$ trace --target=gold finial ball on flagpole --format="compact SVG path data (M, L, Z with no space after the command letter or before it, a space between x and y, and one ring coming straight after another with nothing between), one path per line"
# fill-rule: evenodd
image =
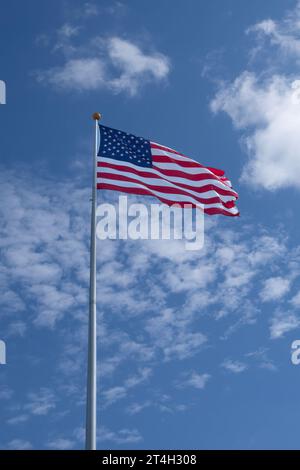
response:
M93 112L92 118L97 121L100 121L102 117L102 115L100 113L96 112L94 114Z

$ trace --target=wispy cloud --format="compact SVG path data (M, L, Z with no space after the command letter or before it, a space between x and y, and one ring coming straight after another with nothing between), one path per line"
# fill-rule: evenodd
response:
M139 431L135 429L122 429L118 431L112 431L105 427L100 427L98 439L101 442L110 442L118 444L134 444L139 442L143 440L143 438Z
M56 450L70 450L74 448L76 444L76 442L77 441L64 438L56 438L56 439L49 441L48 440L47 446L49 449Z
M260 348L255 351L246 354L245 357L254 360L256 364L257 364L259 368L271 371L278 371L278 368L274 363L268 356L268 353L269 349L267 348Z
M281 54L280 58L284 60L292 57L298 61L300 56L299 22L300 20L300 2L298 0L294 9L287 12L284 18L278 21L276 21L270 18L263 20L248 28L247 33L256 35L257 47L256 52L260 51L265 47L266 43L275 49L276 52Z
M170 414L181 412L185 412L192 404L179 403L173 400L170 395L157 393L155 397L151 398L151 400L147 400L143 402L135 402L130 404L126 409L126 413L132 416L136 415L150 408L157 410L162 413L166 413ZM183 388L183 384L182 387L179 382L177 382L177 386Z
M101 403L104 407L120 405L131 418L142 411L149 412L151 408L162 413L178 413L193 405L184 403L184 389L175 386L176 400L168 388L183 382L195 394L209 384L212 373L209 369L201 372L190 362L225 335L227 340L240 329L259 321L261 308L267 308L257 293L257 286L264 286L266 268L272 263L272 272L281 274L283 279L293 279L297 274L298 251L290 245L281 230L271 233L266 229L241 223L238 230L226 227L218 230L220 222L214 219L207 228L206 244L203 250L190 254L180 242L164 244L151 242L102 241L98 262L99 325L98 331L102 355L98 373L101 377ZM0 207L1 219L1 273L0 293L10 291L18 295L19 303L9 315L10 332L21 341L34 331L63 336L60 350L56 353L55 390L50 377L45 388L26 391L17 408L10 407L5 422L17 429L39 419L63 419L60 408L62 394L74 407L83 406L85 379L83 375L87 337L88 285L89 190L76 180L52 183L47 177L3 170L1 174L1 197L4 202ZM291 310L289 319L276 317L270 325L272 338L278 337L297 325L294 307L287 293L275 302L286 301ZM157 374L164 374L164 366L170 370L170 379L161 385L159 397L151 387ZM140 439L139 435L106 431L106 441ZM250 359L244 362L232 360L225 362L226 370L237 373L244 370ZM59 436L62 446L69 445L65 440L78 446L78 439L70 433ZM173 360L192 371L182 376L170 366ZM9 390L3 397L10 406L14 396ZM55 444L54 437L45 436L44 446ZM23 316L24 305L30 306L30 315ZM109 193L110 202L115 201L114 195ZM295 297L291 283L290 298ZM161 399L167 391L170 399ZM219 374L230 381L230 375ZM261 358L261 364L269 362Z
M5 448L11 450L29 450L33 449L33 446L31 442L27 440L19 439L18 440L17 438L10 441Z
M185 387L192 387L196 389L203 390L206 386L209 380L211 379L211 375L206 373L202 374L196 373L198 372L192 371L185 380L180 383L180 386Z
M11 399L14 393L13 390L8 387L7 386L2 384L0 392L0 400L7 400Z
M106 390L103 393L104 403L104 407L111 405L117 401L126 397L129 391L132 389L148 380L151 374L151 368L144 368L140 370L139 369L138 373L127 378L122 386L116 386Z
M33 415L39 416L43 416L48 414L51 410L55 409L56 405L57 398L51 390L43 388L37 393L33 392L29 393L28 398L28 402L24 406L24 410L25 410Z
M244 372L248 367L247 364L244 363L240 361L235 361L230 359L226 359L221 365L221 367L232 373L237 374Z
M286 279L282 277L278 276L277 277L273 277L265 280L263 288L260 294L261 299L265 302L268 301L280 300L282 298L289 292L291 285L290 279Z
M272 318L270 326L270 333L271 339L276 339L280 338L289 332L299 328L300 324L300 318L296 314L292 312L288 312L284 313L278 313Z
M18 415L8 419L7 422L10 425L17 425L21 423L25 423L29 419L29 415L27 414L20 414Z

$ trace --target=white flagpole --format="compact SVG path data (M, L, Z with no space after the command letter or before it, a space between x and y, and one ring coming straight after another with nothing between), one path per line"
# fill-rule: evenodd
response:
M97 328L96 305L96 219L97 197L97 163L98 141L98 123L101 118L100 113L94 113L93 118L95 122L95 138L93 162L92 204L91 223L90 259L90 280L89 303L88 350L87 392L86 417L86 450L96 450L96 433L97 427L96 423L97 375Z

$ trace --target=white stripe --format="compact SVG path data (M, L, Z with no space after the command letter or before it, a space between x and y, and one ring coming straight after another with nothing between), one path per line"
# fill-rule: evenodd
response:
M175 162L172 163L176 163L177 159L179 165L180 165L180 161L184 161L191 162L195 163L199 169L200 170L206 170L202 172L207 172L214 175L214 176L218 177L219 176L210 169L202 165L197 161L189 157L188 157L177 155L172 154L172 153L157 149L152 149L151 152L153 156L165 156L170 158L175 161ZM154 161L153 162L154 165L156 165L164 162ZM227 179L225 180L229 182L231 187L232 187L231 183ZM224 177L224 171L222 177L223 179ZM183 168L187 168L185 167L180 167ZM222 170L218 170L221 171L222 173ZM168 162L171 163L173 162Z
M228 185L228 187L232 188L232 184L230 180L226 179L222 182L224 182L224 184Z
M214 175L214 176L219 177L213 171L206 167L202 165L197 161L189 157L185 156L178 155L167 151L154 148L151 148L151 152L153 156L165 156L171 158L171 159L179 162L178 164L180 165L180 161L194 162L193 163L197 164L200 171L200 169L207 170L202 172L207 172ZM154 165L160 164L160 162L154 161L153 162ZM223 174L222 178L223 176L224 178L224 172ZM182 167L185 168L187 167Z
M192 187L197 187L199 188L206 185L211 185L215 187L217 192L217 188L220 188L226 191L231 191L231 189L224 183L218 179L212 179L197 181L190 180L183 177L167 176L160 172L158 169L138 166L128 162L120 161L108 158L102 157L97 161L107 163L111 165L119 165L134 169L138 171L142 171L147 173L152 174L167 181L168 181L180 184L180 183L185 184ZM101 170L104 168L98 167L98 172Z
M179 155L159 149L155 148L151 148L151 152L153 156L165 156L171 158L175 160L182 161L194 162L200 165L199 162L196 161L188 157L183 156Z
M216 175L206 168L198 167L184 167L176 163L162 163L153 161L153 168L161 169L181 171L182 173L191 174L209 174L214 176L217 180L222 181ZM151 171L152 168L139 166L132 163L120 160L112 159L102 157L98 160L99 162L103 161L112 164L119 165L123 165L130 166L137 169L141 171Z
M148 191L155 196L160 197L169 201L175 202L182 202L183 196L176 194L168 194L160 192L156 190L152 190L141 184L123 181L119 181L111 180L108 178L102 178L99 182L121 187L126 188L137 188L144 189ZM221 209L229 213L237 215L238 211L236 207L229 209L224 207L221 203L209 204L204 205L195 200L194 197L184 196L184 202L189 202L195 205L203 210L204 209L214 208Z
M164 148L162 149L168 151L173 152L177 152L176 150L166 146L164 146L159 143L152 141L150 141L150 145L154 145Z
M121 175L125 177L130 177L138 182L140 181L150 186L154 186L169 187L182 190L195 196L199 198L207 199L213 197L218 197L224 202L235 200L235 197L230 195L228 196L221 195L213 190L206 191L202 193L199 193L190 189L185 188L168 181L161 178L147 178L140 176L127 172L116 169L107 168L103 167L100 172L101 177L97 179L101 182L102 177L104 178L106 174L110 174Z
M184 167L179 164L175 163L159 162L153 161L153 167L160 168L158 169L173 170L180 171L189 174L211 174L218 178L216 175L206 168L198 167Z

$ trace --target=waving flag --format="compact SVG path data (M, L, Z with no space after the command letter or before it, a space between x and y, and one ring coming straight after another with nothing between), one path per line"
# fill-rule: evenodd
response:
M99 125L101 138L97 161L97 189L103 189L114 190L133 194L148 195L156 197L162 202L170 205L177 204L182 207L187 204L200 208L207 214L222 214L228 216L236 216L240 214L234 203L239 195L232 189L230 181L224 176L224 171L202 165L198 162L170 148L119 130L112 129L105 126Z

